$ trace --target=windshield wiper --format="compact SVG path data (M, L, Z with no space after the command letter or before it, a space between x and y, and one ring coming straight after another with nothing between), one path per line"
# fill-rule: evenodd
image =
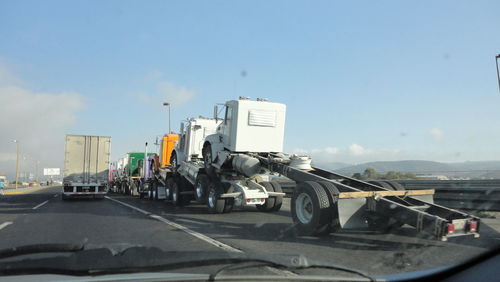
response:
M277 260L270 260L250 257L244 260L239 260L237 264L232 264L221 268L209 275L209 281L216 281L218 276L223 272L233 270L238 270L256 267L268 266L282 270L291 271L293 274L302 275L293 271L316 268L327 269L346 272L358 275L368 279L370 281L376 281L376 279L361 271L340 265L326 263L314 262L301 255L290 257L290 263L279 262L282 258L286 258L288 256L281 257ZM255 264L247 264L250 262L255 262Z
M14 247L0 250L0 259L25 255L29 254L48 253L78 252L84 249L84 244L35 244L33 245L26 245L18 247Z
M80 244L43 244L41 245L28 245L4 250L0 250L0 274L7 275L51 273L73 275L98 275L122 273L130 273L152 271L167 271L188 268L195 266L200 267L218 265L230 265L255 262L263 265L285 270L293 270L320 268L349 272L366 278L371 281L375 281L375 279L360 271L339 265L317 262L300 255L277 255L250 253L204 252L167 252L155 247L134 246L122 249L118 252L113 251L113 246L100 246L93 248ZM56 255L42 258L38 257L32 258L26 257L20 260L11 261L13 257L32 254L61 253L70 252L69 256ZM228 269L223 267L211 275L210 279L215 279L221 272Z

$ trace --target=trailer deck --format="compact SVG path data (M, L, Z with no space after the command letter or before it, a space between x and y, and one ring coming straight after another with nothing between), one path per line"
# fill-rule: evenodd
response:
M450 237L469 235L479 237L480 218L476 217L457 210L434 204L432 200L433 190L401 190L385 185L376 185L315 167L305 170L292 167L288 161L284 160L278 155L270 154L266 156L256 156L266 168L273 172L276 172L297 182L297 186L292 197L292 212L294 219L300 230L301 225L311 225L304 219L308 216L296 209L310 209L319 208L320 212L310 211L310 216L319 218L315 226L306 226L301 230L308 235L320 235L336 228L346 228L369 227L383 229L400 226L406 224L414 227L420 232L430 234L439 240L445 241ZM299 201L307 201L307 197L311 200L309 208ZM323 194L324 190L327 195L326 201ZM321 186L325 189L317 189Z

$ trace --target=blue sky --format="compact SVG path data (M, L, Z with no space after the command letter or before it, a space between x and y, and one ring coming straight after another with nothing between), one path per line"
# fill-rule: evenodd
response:
M27 134L44 128L45 142L25 146L25 152L35 158L46 158L48 163L56 165L59 158L41 154L40 150L52 151L51 156L62 155L60 144L64 133L112 135L113 158L117 158L127 151L142 150L143 143L168 130L167 111L160 104L168 98L172 103L172 125L176 130L181 119L192 116L211 116L213 104L241 96L262 97L287 104L286 151L308 153L321 160L354 163L377 160L420 159L443 161L489 160L498 159L500 135L500 99L493 56L500 53L500 1L143 1L0 1L0 87L3 98L23 90L27 100L42 94L57 101L53 103L67 122L34 126L31 122L0 128L5 133L0 156L6 162L12 162L13 143L9 140L22 137L32 139L38 137ZM54 109L33 105L34 110L25 109L24 115L44 115ZM23 101L17 101L9 107L19 106ZM15 120L4 113L3 119Z

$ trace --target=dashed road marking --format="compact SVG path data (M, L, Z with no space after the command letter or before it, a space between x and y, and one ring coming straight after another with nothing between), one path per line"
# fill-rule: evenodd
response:
M187 233L197 238L226 251L243 253L243 251L235 248L216 240L198 232L192 230L184 226L169 220L165 218L136 207L118 200L112 198L105 195L105 198L113 201L140 212L150 217Z
M47 200L38 205L32 208L34 210L35 210L44 205L47 203L48 203L49 200Z
M13 224L13 222L12 222L8 221L10 222L5 222L1 224L0 225L0 230L8 226L9 225Z

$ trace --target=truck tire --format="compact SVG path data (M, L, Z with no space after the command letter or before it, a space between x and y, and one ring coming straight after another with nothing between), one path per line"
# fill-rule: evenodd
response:
M166 181L166 191L165 189L166 196L165 200L168 201L170 201L172 198L172 194L174 179L172 177L168 177Z
M298 184L292 197L291 204L291 208L292 216L296 230L299 235L312 236L320 236L328 234L332 218L329 198L323 187L318 183L311 181L306 181Z
M225 204L223 212L226 213L228 213L232 211L234 204L234 198L227 198L223 200L225 200ZM234 190L232 186L228 183L222 183L225 193L230 193L234 192Z
M280 210L282 206L283 198L283 196L276 196L275 198L275 202L272 211L276 212ZM270 182L274 189L274 192L283 192L281 186L278 182L274 181Z
M153 187L153 190L152 190L154 193L154 200L158 201L159 200L158 191L158 183L157 181L153 181L152 183Z
M338 194L340 193L338 189L335 185L335 184L328 181L322 181L318 182L325 190L329 199L330 203L330 207L332 218L330 225L330 232L333 232L339 229L340 229L340 224L338 206Z
M63 202L64 201L70 200L69 199L69 197L64 194L61 194Z
M203 158L205 171L207 175L211 178L215 178L216 176L215 169L212 165L213 159L211 146L208 142L207 144L205 144L202 150L202 156Z
M226 201L225 200L220 198L220 195L224 193L224 190L222 184L218 181L211 181L208 188L207 199L207 203L208 211L211 213L223 213L224 211Z
M201 204L205 204L207 199L207 190L210 182L208 176L204 174L198 174L194 187L195 192L194 190L195 200Z
M125 195L129 195L129 187L128 182L124 182L123 185L123 194Z
M181 186L180 179L175 179L173 182L171 200L172 198L172 204L175 206L182 206L182 196L180 193L182 190Z
M256 205L257 210L261 211L262 212L272 212L275 205L275 197L268 197L262 205ZM260 182L259 184L263 186L267 191L274 192L274 188L272 184L269 182Z

